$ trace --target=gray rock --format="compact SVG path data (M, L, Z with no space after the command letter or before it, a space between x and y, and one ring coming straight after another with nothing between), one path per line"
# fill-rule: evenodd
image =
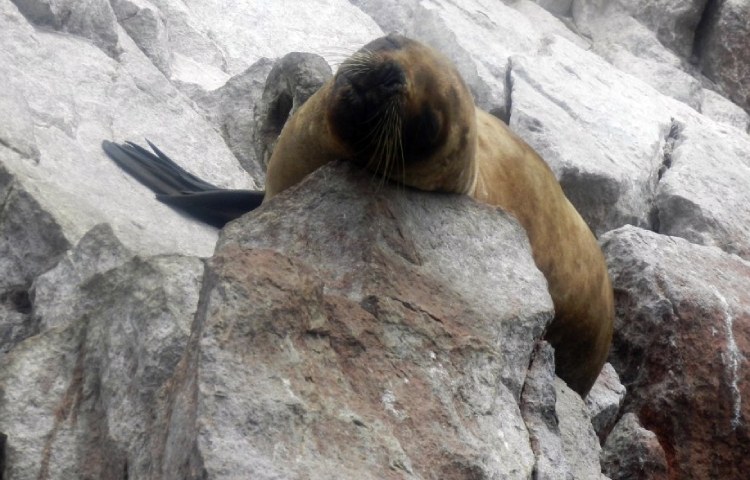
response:
M53 266L70 246L58 223L39 203L17 178L0 165L0 195L3 215L0 220L0 292L26 291L35 277ZM0 146L1 158L19 158L16 153Z
M0 430L7 435L4 462L4 474L11 478L119 478L126 472L134 478L163 478L150 472L164 448L163 425L170 418L165 402L157 401L169 391L169 380L183 353L198 300L203 263L197 259L173 256L124 260L125 248L117 245L108 228L104 226L93 229L62 263L39 280L33 307L45 327L40 333L19 343L0 360L0 382L3 386L3 395L0 399ZM81 280L73 289L69 282L76 274ZM57 295L66 295L64 303Z
M585 480L603 480L607 478L602 474L599 460L600 446L585 404L579 395L568 387L563 380L556 378L555 382L556 398L556 409L558 413L560 434L563 450L568 461L573 478Z
M160 10L153 5L149 0L115 0L111 3L118 22L133 40L140 49L165 76L171 77L171 54L168 31L163 17Z
M587 396L585 401L591 420L593 426L599 438L601 444L605 440L618 418L620 413L620 408L626 393L625 387L621 384L617 373L610 363L606 363L596 382Z
M571 10L573 2L573 0L534 0L534 2L538 4L546 10L556 15L561 16L568 16L571 14Z
M660 233L681 237L698 244L717 247L750 260L750 160L750 138L734 129L708 120L704 117L694 116L685 124L676 123L671 135L675 140L665 164L666 169L661 176L655 200L655 213L659 223L653 226Z
M628 390L624 402L628 411L647 421L646 427L655 433L669 458L668 469L669 478L741 478L750 468L750 459L742 452L750 440L745 426L750 418L750 404L744 400L750 396L750 386L745 367L750 351L750 321L750 263L716 248L692 244L683 239L661 235L631 227L624 227L607 234L602 241L618 300L613 345L609 358Z
M750 49L750 25L747 20L750 15L750 3L744 0L722 0L709 3L704 22L696 40L696 50L703 73L720 85L730 99L746 110L750 110L750 59L747 54Z
M579 28L586 33L590 33L592 28L604 17L620 13L625 13L632 16L652 30L656 35L662 44L684 57L689 57L692 53L694 35L700 21L707 0L692 0L677 2L666 0L573 0L572 15Z
M533 478L544 479L574 479L567 461L560 436L560 430L556 407L556 400L554 350L547 342L540 342L535 349L524 386L521 398L521 412L529 432L531 447L534 453L536 461Z
M99 224L85 234L77 245L66 253L54 267L36 278L31 291L34 305L33 314L41 330L65 326L65 322L75 320L85 315L86 311L76 311L77 307L84 306L73 299L81 296L80 287L90 281L94 275L99 275L119 266L134 256L121 244L108 224Z
M212 261L193 337L196 343L183 367L187 380L172 411L196 427L195 449L172 450L170 471L204 471L208 478L233 478L233 472L253 471L255 478L384 478L396 472L404 478L529 478L535 461L517 402L534 345L550 317L551 304L541 276L532 263L524 233L508 215L459 196L427 194L374 183L366 172L356 172L342 163L323 168L247 217L226 226Z
M613 480L652 479L668 479L668 467L665 453L654 433L643 428L640 424L636 415L629 413L621 418L607 439L601 455L602 467L609 477Z
M750 114L734 103L712 90L705 89L702 96L701 113L717 122L726 124L734 127L744 132L750 132Z
M330 66L319 55L294 52L283 57L275 63L268 76L259 106L255 114L257 128L250 137L255 147L256 158L262 166L267 166L279 135L287 119L314 93L328 80L333 76Z
M31 24L73 34L89 40L109 55L115 57L119 54L117 24L115 16L108 0L11 0Z
M225 0L211 0L186 3L180 0L151 0L160 10L164 18L168 18L167 28L172 54L172 80L185 84L194 84L205 90L212 90L219 87L228 79L243 72L262 58L279 58L290 52L299 51L319 53L332 63L350 54L369 41L384 34L366 14L345 0L316 0L295 4L292 13L286 4L270 2L233 2Z
M189 170L213 183L224 186L251 187L253 183L238 165L220 136L188 100L181 95L125 35L121 35L122 54L117 62L88 42L77 37L33 29L12 3L0 3L0 77L7 80L0 101L7 122L0 122L0 161L14 192L9 199L29 206L17 208L5 219L8 242L1 245L3 278L14 284L27 283L37 274L53 265L59 255L95 225L107 221L127 247L142 253L181 252L205 256L211 253L216 239L215 229L195 223L154 200L153 194L125 174L104 155L100 146L103 139L142 141L147 136ZM49 260L36 260L43 253ZM11 265L20 261L18 269Z
M193 91L192 97L204 110L211 121L218 126L226 143L237 158L242 166L252 177L258 186L265 184L265 173L264 166L257 154L257 137L260 124L258 119L262 96L273 62L267 59L262 59L249 67L246 71L231 78L221 87L208 92L198 88Z
M701 82L692 75L686 61L662 45L656 34L615 4L592 18L579 19L578 25L591 35L593 42L593 50L619 69L644 81L662 93L689 105L698 111L701 103Z
M670 107L659 94L649 87L616 70L595 55L584 52L562 39L555 39L536 55L513 57L511 75L512 85L510 127L542 155L555 173L568 197L597 235L623 224L648 225L657 171L661 163L661 144L668 131L669 119L665 117L665 109ZM612 116L590 106L605 104L619 114ZM621 94L613 97L613 89Z

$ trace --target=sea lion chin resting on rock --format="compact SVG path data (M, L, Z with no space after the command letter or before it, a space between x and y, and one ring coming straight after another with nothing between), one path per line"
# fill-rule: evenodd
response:
M581 395L586 396L605 362L611 341L614 315L613 294L603 254L588 226L565 196L553 173L539 155L497 118L475 107L471 94L453 65L440 54L419 42L397 35L390 35L371 42L341 65L336 75L311 96L285 124L268 165L265 201L303 179L306 175L334 159L350 160L394 181L423 190L467 194L480 201L501 207L513 214L527 231L536 265L546 277L555 309L555 317L544 337L555 347L556 373ZM143 158L132 162L133 155L151 155L131 144L121 147L105 141L104 148L119 163L145 183L142 173L154 167L144 166ZM184 185L166 197L185 197ZM258 196L246 198L246 205L257 204ZM158 161L169 160L157 149Z

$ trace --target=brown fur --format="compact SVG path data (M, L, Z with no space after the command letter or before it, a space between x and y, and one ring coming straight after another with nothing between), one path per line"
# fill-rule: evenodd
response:
M300 181L304 176L333 159L346 159L360 163L384 176L422 190L465 193L480 201L501 207L513 214L527 231L536 265L546 277L556 314L545 337L555 348L557 374L582 396L587 394L605 362L611 341L614 312L612 288L603 255L591 231L566 197L550 169L536 152L495 117L475 107L468 89L451 63L432 49L405 37L391 35L368 44L363 55L349 66L344 64L335 77L314 94L285 125L270 161L267 174L266 199ZM351 122L340 119L348 112L351 96L362 94L343 75L357 80L360 70L372 71L388 62L395 63L404 74L403 86L396 82L395 91L404 132L409 132L409 125L429 124L430 142L418 136L402 139L381 149L379 145L356 148L345 139ZM430 110L429 122L407 122L424 112L425 106ZM410 149L410 142L427 143L424 149Z

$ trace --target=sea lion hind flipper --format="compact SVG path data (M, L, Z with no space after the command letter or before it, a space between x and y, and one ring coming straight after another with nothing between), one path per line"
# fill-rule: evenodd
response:
M132 156L132 160L141 164L146 168L158 175L164 180L167 179L181 191L198 192L212 190L218 190L218 187L199 178L185 170L167 156L147 139L146 140L156 154L156 155L137 144L130 141L125 142L121 147L124 151ZM175 192L162 192L166 194L177 193Z
M166 195L156 195L157 200L178 209L195 218L214 227L221 228L228 222L237 218L261 205L264 197L264 191L217 189L217 190L193 193Z
M121 168L145 186L157 194L176 194L186 191L204 191L209 184L203 185L185 180L182 169L165 163L153 154L133 144L117 144L103 140L102 147L106 154ZM214 185L211 190L218 189Z
M119 167L155 193L158 200L185 213L190 216L210 225L220 228L227 223L256 208L262 203L265 191L223 189L202 180L183 169L148 140L149 146L154 150L155 154L132 142L117 144L106 140L102 142L102 149Z

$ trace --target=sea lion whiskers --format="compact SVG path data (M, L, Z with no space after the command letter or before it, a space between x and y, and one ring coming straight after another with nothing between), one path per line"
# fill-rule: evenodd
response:
M376 63L380 60L380 56L376 52L363 49L356 52L340 64L339 68L339 72L351 73L354 74L361 74L368 73Z

